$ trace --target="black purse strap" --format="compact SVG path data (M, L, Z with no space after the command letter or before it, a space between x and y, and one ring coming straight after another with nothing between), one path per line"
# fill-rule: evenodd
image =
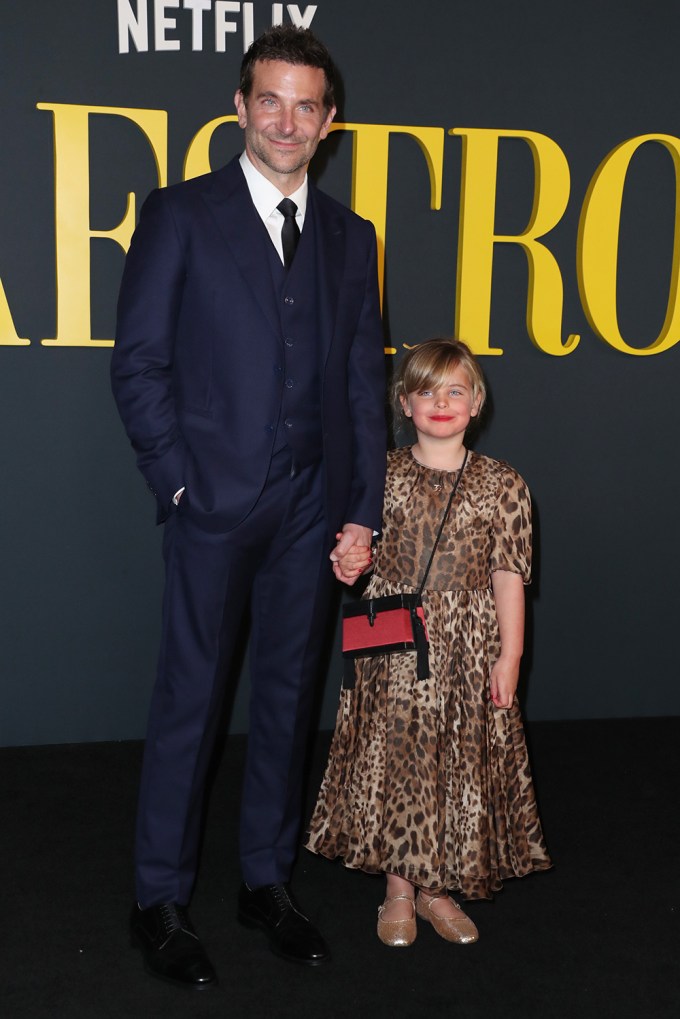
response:
M418 597L422 596L424 588L444 527L468 459L468 451L466 448L464 459L455 481L434 543L426 569L417 592Z

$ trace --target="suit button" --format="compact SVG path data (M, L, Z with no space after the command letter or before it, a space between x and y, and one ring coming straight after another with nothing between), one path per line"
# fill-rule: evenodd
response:
M294 298L287 296L285 297L284 298L284 302L288 305L293 305L294 303Z
M290 348L291 347L293 347L294 343L293 339L287 337L284 341L286 346Z
M294 387L294 381L291 379L286 379L285 384L286 388L291 389Z
M289 429L293 427L293 423L288 417L284 422L285 426Z

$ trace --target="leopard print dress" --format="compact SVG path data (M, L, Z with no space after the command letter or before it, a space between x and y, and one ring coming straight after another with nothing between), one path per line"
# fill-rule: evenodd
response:
M506 879L551 867L542 835L519 708L495 709L489 697L489 674L501 651L490 572L505 569L530 580L531 539L530 496L520 476L508 465L471 451L422 596L430 642L430 679L417 681L415 653L408 652L356 660L354 689L343 689L328 764L310 824L307 849L330 858L341 857L347 867L373 873L392 872L429 891L449 889L469 899L490 898ZM389 453L383 529L365 598L417 590L457 473L422 467L406 447Z

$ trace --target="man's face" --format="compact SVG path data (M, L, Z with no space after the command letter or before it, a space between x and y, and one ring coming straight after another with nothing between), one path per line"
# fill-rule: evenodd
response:
M291 64L281 61L259 61L254 65L252 89L246 102L239 89L234 96L239 124L245 131L245 145L248 156L257 169L284 194L289 195L300 186L308 165L320 141L326 137L336 109L326 111L323 104L325 85L324 73L320 68Z

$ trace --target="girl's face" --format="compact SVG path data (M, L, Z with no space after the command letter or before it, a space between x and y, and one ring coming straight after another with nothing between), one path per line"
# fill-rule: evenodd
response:
M473 400L473 391L467 372L458 365L450 373L443 385L432 389L425 389L400 397L402 407L406 416L412 419L418 435L444 440L463 437L472 417L476 416L479 410L480 396Z

